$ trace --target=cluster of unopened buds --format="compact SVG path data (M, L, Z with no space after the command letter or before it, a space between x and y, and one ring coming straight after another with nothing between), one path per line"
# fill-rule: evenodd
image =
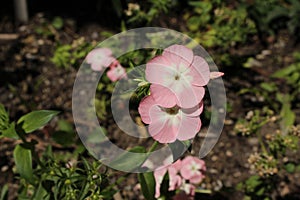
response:
M128 9L126 10L125 11L126 16L131 16L136 12L140 11L140 7L139 4L135 3L128 3Z
M277 162L275 158L273 156L269 155L254 153L255 154L251 154L248 159L248 163L250 164L250 169L254 170L262 177L266 177L274 175L278 173Z
M187 197L189 196L191 197L195 195L195 191L198 184L201 183L204 178L204 173L206 170L205 162L196 157L188 156L181 160L180 159L168 166L164 166L154 171L154 175L156 183L155 194L156 199L161 196L160 191L162 181L165 176L168 172L169 180L169 191L178 190L184 192Z
M249 127L244 123L237 123L234 128L234 131L238 133L240 133L244 136L247 136L251 134L251 131Z
M291 134L296 136L299 137L300 137L300 125L296 125L298 126L292 126L290 129Z

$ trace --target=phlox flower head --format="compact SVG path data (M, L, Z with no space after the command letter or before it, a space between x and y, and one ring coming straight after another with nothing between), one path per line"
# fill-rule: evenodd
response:
M149 96L147 96L140 102L138 110L144 123L149 124L148 130L153 139L161 143L172 143L177 139L182 141L194 138L199 131L201 127L201 121L199 116L203 110L203 103L201 102L192 108L187 109L176 106L169 108L165 108L159 105L155 100L152 94Z
M204 177L203 172L207 170L206 169L205 162L204 161L197 158L196 157L188 156L182 160L182 167L180 170L180 172L183 178L187 180L191 183L197 184L201 182L202 181Z
M156 198L160 197L160 188L163 181L164 176L168 171L169 179L169 191L178 190L176 189L183 191L185 195L182 194L175 198L174 199L185 196L186 200L195 195L196 186L203 180L204 176L203 174L206 169L204 161L192 156L188 156L182 160L178 160L172 164L163 166L154 171L154 177L156 182L155 195Z
M163 51L162 55L155 57L146 64L146 78L151 84L150 90L153 97L158 104L163 107L170 108L176 105L182 108L192 108L198 105L202 100L205 93L205 90L203 86L207 85L210 79L210 72L208 63L200 56L195 56L192 50L182 45L172 45Z
M112 51L108 48L96 48L98 49L94 49L90 52L89 53L86 58L86 62L91 65L92 70L97 71L101 71L107 67L116 60L112 55Z
M107 73L108 78L113 82L114 82L122 78L123 78L127 77L125 68L121 66L121 65L117 60L113 62L110 66L110 68L108 72Z

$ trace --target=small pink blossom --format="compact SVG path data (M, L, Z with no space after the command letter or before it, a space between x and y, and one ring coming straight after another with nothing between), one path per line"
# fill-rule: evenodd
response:
M181 45L172 45L164 50L162 55L155 57L146 64L146 78L151 84L150 90L153 97L158 104L163 107L170 108L176 105L183 108L191 108L197 106L202 100L205 93L203 86L207 85L210 78L210 73L208 64L202 57L194 55L191 49Z
M156 184L155 189L155 196L157 199L160 195L160 187L164 177L167 172L168 172L170 181L169 182L169 191L174 190L180 187L182 182L182 178L178 174L180 170L181 166L181 160L177 160L177 161L173 163L170 165L163 166L158 169L154 171L154 176Z
M185 195L182 194L173 199L178 199L180 196L183 199L191 199L195 194L196 189L196 185L200 183L204 177L203 173L206 169L204 161L192 156L188 156L182 160L178 160L172 164L163 166L158 169L154 171L154 177L156 182L155 195L156 198L160 197L160 190L161 184L166 173L168 172L169 178L169 191L178 190L184 191Z
M122 78L126 77L126 72L125 67L124 69L118 61L116 61L110 66L110 70L107 73L108 78L113 82L114 82Z
M89 53L86 58L86 62L91 65L91 68L95 71L100 71L109 66L112 62L116 60L112 55L112 51L110 49L106 48L98 48L96 49L95 49L90 52Z
M181 174L184 179L189 180L190 183L198 184L199 183L203 180L204 176L203 172L207 170L206 169L205 162L195 157L189 156L186 157L186 158L182 160L182 167L180 171Z
M144 98L140 103L138 110L144 123L149 124L148 130L150 135L157 141L161 143L172 143L177 139L181 141L187 140L195 137L195 136L199 131L201 127L201 121L199 116L203 110L203 101L199 104L192 108L186 109L175 106L171 108L164 108L159 105L154 99L153 94Z

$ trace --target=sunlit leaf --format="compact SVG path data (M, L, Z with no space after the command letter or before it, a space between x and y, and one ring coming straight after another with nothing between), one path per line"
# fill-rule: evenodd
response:
M43 110L39 110L41 111L33 111L23 116L18 120L17 124L20 125L25 132L25 133L29 133L34 131L42 127L48 123L51 119L59 113L59 111Z
M26 180L31 183L33 182L33 178L32 161L32 157L31 152L30 150L25 148L20 145L17 145L14 150L13 155L17 170L17 171L20 175L20 176Z

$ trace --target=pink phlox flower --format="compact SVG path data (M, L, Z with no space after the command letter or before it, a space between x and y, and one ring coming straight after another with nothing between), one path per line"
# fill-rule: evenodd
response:
M203 174L206 170L205 162L196 157L188 156L182 160L178 160L170 165L165 165L161 167L154 171L154 175L156 183L155 194L156 198L160 197L160 190L161 184L166 173L168 172L169 178L169 191L172 191L178 189L184 192L187 195L178 195L184 199L191 199L195 195L196 189L196 184L199 184L203 180L204 176Z
M203 179L205 177L203 173L206 169L205 163L204 161L197 158L198 157L187 156L186 158L182 160L182 167L180 171L181 174L183 178L189 181L190 183L199 184Z
M194 55L191 49L181 45L172 45L164 50L162 55L155 57L146 64L146 78L151 84L150 91L156 101L160 106L168 108L174 107L176 105L182 108L191 108L197 106L202 100L205 93L203 86L207 85L210 78L210 73L208 64L202 57Z
M114 82L122 78L126 78L127 77L125 68L121 66L121 65L118 61L114 61L110 66L110 68L108 72L107 73L108 78L113 82Z
M100 71L107 67L113 62L116 60L112 55L112 51L108 48L96 48L98 49L94 49L90 52L88 54L86 58L86 62L91 65L91 68L95 71Z
M199 131L201 127L201 121L199 116L203 110L203 102L201 102L192 108L186 109L175 106L171 108L165 108L160 106L155 100L152 94L150 96L146 96L140 103L138 110L144 123L149 124L148 130L153 139L161 143L172 143L177 139L181 141L187 140L195 137L195 136Z

